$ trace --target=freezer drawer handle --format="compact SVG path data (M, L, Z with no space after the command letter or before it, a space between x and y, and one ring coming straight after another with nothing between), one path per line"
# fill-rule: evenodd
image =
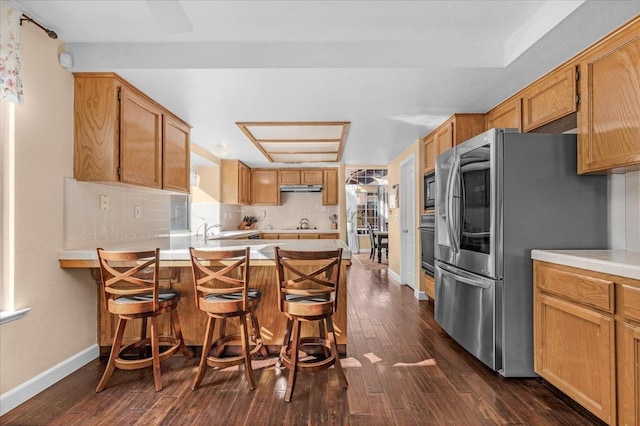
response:
M436 267L441 270L442 273L460 282L474 286L486 289L491 288L492 283L485 283L483 278L476 278L469 275L461 271L458 273L454 273L446 269L442 266L438 265Z

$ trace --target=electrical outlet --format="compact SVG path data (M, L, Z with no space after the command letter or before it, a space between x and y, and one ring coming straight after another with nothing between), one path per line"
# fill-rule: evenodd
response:
M142 210L141 206L135 206L134 209L134 216L136 219L140 219L142 216Z
M108 210L109 208L109 196L107 195L100 195L100 209L103 210Z

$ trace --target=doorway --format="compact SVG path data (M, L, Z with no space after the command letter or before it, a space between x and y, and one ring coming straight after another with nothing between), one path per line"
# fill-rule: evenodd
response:
M415 276L415 235L416 231L415 216L415 166L414 156L413 154L400 164L400 192L399 196L400 200L399 206L400 210L400 239L401 269L400 274L401 282L416 291Z

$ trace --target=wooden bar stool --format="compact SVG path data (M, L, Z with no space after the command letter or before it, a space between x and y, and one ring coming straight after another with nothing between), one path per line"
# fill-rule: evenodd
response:
M348 383L341 365L338 352L332 317L337 308L339 279L342 253L342 249L326 251L288 251L275 247L276 270L279 287L279 309L287 318L287 326L280 356L279 362L289 369L289 374L285 400L290 403L294 388L298 370L312 372L326 369L334 365L340 382L343 388L348 388ZM300 337L301 322L319 321L319 332L317 337ZM300 360L299 351L304 346L320 346L322 354L311 360Z
M159 288L159 248L153 251L121 252L106 251L99 247L97 250L100 268L101 284L105 307L111 313L118 316L118 324L106 369L95 391L101 392L106 386L116 367L125 370L141 369L152 366L156 391L160 391L162 387L160 363L173 355L179 350L188 358L192 358L192 352L185 346L176 308L180 297L178 292L172 289ZM123 347L122 342L128 320L142 319L141 334L139 340ZM158 317L166 313L170 313L175 336L159 336ZM151 337L147 337L147 322L149 318ZM145 355L150 345L151 355ZM168 347L160 353L160 346ZM131 353L137 353L137 357L131 357Z
M208 320L200 363L191 390L196 390L204 376L207 366L223 368L244 364L246 377L251 390L255 390L255 381L251 364L252 357L259 352L265 357L269 356L263 343L257 318L254 313L261 299L261 291L249 287L250 273L249 247L243 250L234 250L218 251L190 249L196 306L208 315ZM226 335L226 320L233 317L238 317L240 321L240 334ZM222 356L226 345L241 343L242 353L237 356ZM213 339L216 320L220 320L220 337ZM253 334L250 341L247 322L250 318Z

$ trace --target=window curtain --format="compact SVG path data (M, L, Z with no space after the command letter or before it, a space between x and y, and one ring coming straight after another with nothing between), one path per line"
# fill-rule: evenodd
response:
M23 104L23 88L20 76L20 33L19 29L21 12L14 8L4 1L0 1L0 99L8 101L19 105Z
M346 211L347 215L346 219L347 229L347 240L350 250L354 253L359 253L359 245L357 233L357 215L358 195L356 191L358 185L346 185L346 205L347 209Z

